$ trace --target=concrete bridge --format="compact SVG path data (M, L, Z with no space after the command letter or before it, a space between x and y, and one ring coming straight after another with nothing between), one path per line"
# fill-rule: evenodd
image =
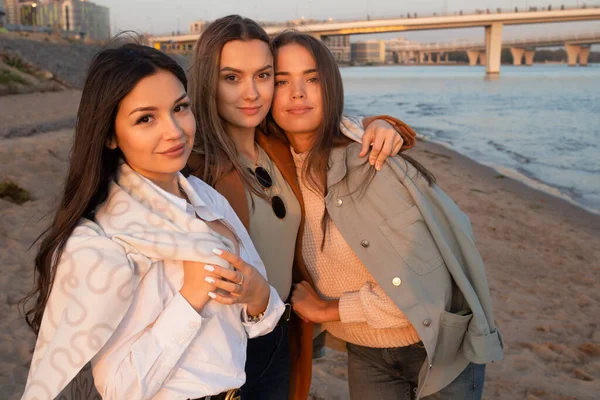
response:
M573 35L552 36L502 41L502 48L510 48L514 65L522 65L523 55L525 59L525 65L532 65L536 48L565 46L567 53L569 67L578 65L587 66L591 44L600 43L600 31L598 32ZM448 43L440 43L397 45L388 45L386 50L394 55L394 60L399 63L413 62L419 64L448 62L448 52L466 51L471 65L486 65L486 43L482 42L462 41L455 41Z
M502 30L505 25L517 25L564 22L600 20L600 7L587 7L583 8L536 10L525 11L496 9L495 12L489 10L468 14L438 15L419 17L409 15L398 18L356 21L326 22L295 25L284 24L264 27L268 34L274 35L283 30L292 28L312 35L319 38L326 36L339 35L349 35L426 30L483 27L485 32L485 57L486 73L490 75L500 74L500 60L502 45ZM183 51L190 51L200 34L189 35L153 37L150 40L155 47ZM574 49L568 51L580 53L582 48Z

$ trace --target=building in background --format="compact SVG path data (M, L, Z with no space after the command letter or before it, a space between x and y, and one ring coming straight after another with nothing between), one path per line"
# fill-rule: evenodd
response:
M4 0L5 24L10 25L19 24L19 4L22 2L18 0Z
M64 0L61 4L61 21L63 22L62 29L66 31L79 33L92 40L106 40L110 38L110 15L108 7L100 6L88 1L76 0Z
M110 38L110 14L108 8L85 0L5 0L4 4L7 11L7 25L31 27L35 30L54 31L62 31L75 36L96 41L106 40Z
M323 42L328 48L335 58L336 62L341 63L348 63L351 61L350 54L351 56L350 35L335 35L333 36L324 36L322 39Z
M386 54L385 41L381 40L370 40L366 41L362 41L351 43L351 61L358 63L385 63L386 59Z
M202 20L198 20L190 23L189 27L190 33L196 34L195 33L199 34L204 31L204 30L207 26L207 22Z
M5 17L4 4L2 3L0 3L0 28L3 28L5 23Z

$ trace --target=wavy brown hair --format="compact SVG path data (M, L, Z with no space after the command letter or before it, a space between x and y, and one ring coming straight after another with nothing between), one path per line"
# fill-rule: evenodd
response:
M253 20L236 15L231 15L217 19L211 23L202 34L196 43L189 75L190 77L188 91L192 104L192 109L197 121L197 129L193 153L202 154L204 165L196 165L189 169L193 174L202 171L200 178L213 187L222 177L233 169L237 171L245 187L258 196L265 196L264 192L258 185L255 178L242 166L234 140L227 132L225 122L218 113L217 97L220 69L220 60L223 47L229 42L237 40L243 41L258 40L263 41L271 50L271 41L264 29Z
M158 50L142 45L130 43L103 50L96 54L90 64L77 115L74 139L71 151L69 168L61 197L52 222L36 241L42 240L35 259L35 277L34 288L21 303L25 311L25 319L34 332L38 333L46 305L53 285L57 263L60 258L66 243L81 218L87 218L93 220L96 207L106 200L110 183L115 177L122 154L118 148L111 151L106 145L115 134L115 118L121 102L134 88L140 80L162 70L170 72L186 87L187 83L185 72L176 61ZM35 298L35 302L27 309L27 302Z

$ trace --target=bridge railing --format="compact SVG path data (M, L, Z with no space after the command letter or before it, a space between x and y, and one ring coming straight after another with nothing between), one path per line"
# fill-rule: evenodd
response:
M278 23L265 23L261 21L256 21L264 27L271 27L292 28L304 25L316 24L341 23L360 22L365 20L386 20L424 18L443 16L463 16L489 14L512 14L522 12L555 11L560 11L576 9L595 8L600 8L600 4L594 5L584 5L577 6L564 6L564 7L552 5L549 7L534 7L534 6L519 8L520 7L509 8L477 9L464 12L460 10L444 12L419 13L413 12L408 12L393 16L388 16L366 15L364 19L332 19L320 20L311 18L307 19L291 20ZM155 36L180 36L189 35L189 32L173 32L162 35Z

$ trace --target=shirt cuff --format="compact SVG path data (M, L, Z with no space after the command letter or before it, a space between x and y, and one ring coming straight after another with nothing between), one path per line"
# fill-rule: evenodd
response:
M366 321L366 317L363 310L360 293L358 290L354 292L347 292L343 294L339 301L339 307L340 321L343 323L360 323Z
M262 318L256 322L248 322L247 305L243 305L242 310L242 323L247 333L249 338L252 338L264 335L269 333L274 329L285 309L285 305L281 300L276 290L270 285L270 295L267 307Z
M182 295L178 292L169 302L160 315L152 327L152 333L163 347L168 348L187 348L202 326L203 318L188 302Z

